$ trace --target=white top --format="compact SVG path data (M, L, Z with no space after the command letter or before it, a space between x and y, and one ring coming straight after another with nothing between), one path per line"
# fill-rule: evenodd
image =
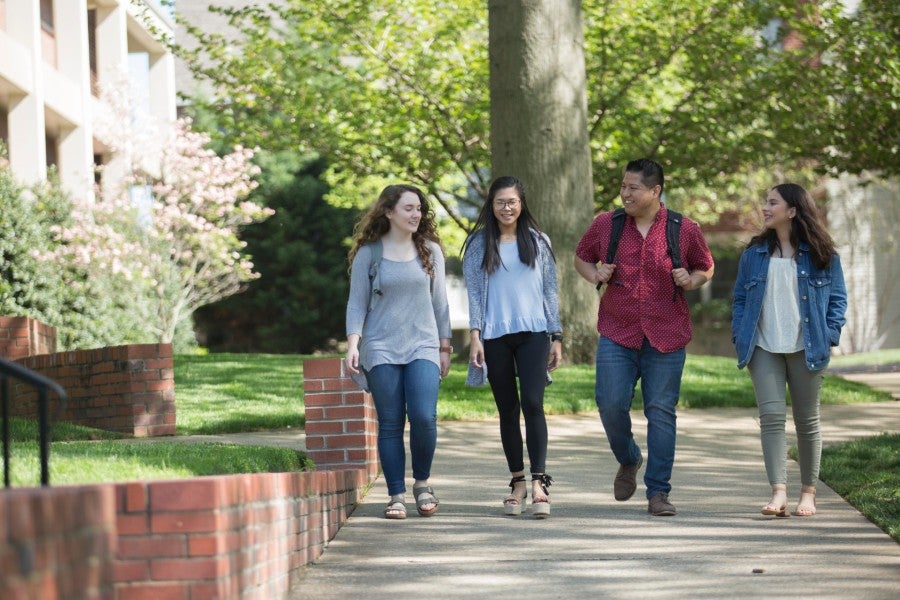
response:
M766 287L758 326L758 346L769 352L785 354L797 352L803 349L801 333L798 286L796 272L796 264L792 258L781 258L771 257L769 264Z

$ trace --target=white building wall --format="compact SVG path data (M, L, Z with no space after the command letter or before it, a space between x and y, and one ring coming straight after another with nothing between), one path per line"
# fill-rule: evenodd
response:
M146 23L171 36L175 25L156 0L53 0L53 31L49 32L41 25L40 0L0 0L0 115L6 112L6 143L11 167L16 176L27 184L46 178L48 162L47 139L52 145L50 154L57 158L60 181L72 193L89 193L94 171L94 154L104 154L104 148L93 136L93 116L97 108L95 78L99 81L118 70L128 71L130 53L146 53L149 57L149 104L152 114L170 122L175 119L176 98L173 57L150 31ZM88 21L88 10L96 10L95 48L96 74L91 72Z
M900 184L896 181L887 181L865 176L843 175L827 182L829 228L836 242L842 262L848 295L847 323L842 333L840 352L848 353L900 347L900 232Z

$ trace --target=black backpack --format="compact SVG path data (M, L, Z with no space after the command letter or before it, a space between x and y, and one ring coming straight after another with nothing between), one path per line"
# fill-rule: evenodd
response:
M673 269L681 268L680 241L680 229L683 215L667 208L666 236L667 252L672 262ZM622 207L613 211L611 233L606 255L605 264L613 263L625 224L625 211ZM598 282L597 289L601 289L603 282ZM676 292L681 288L676 287Z

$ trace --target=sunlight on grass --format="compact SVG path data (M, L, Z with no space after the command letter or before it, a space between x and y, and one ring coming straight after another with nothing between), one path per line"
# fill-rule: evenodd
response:
M177 405L177 430L179 435L221 433L267 429L302 428L304 424L302 355L229 354L211 354L207 355L175 355L175 378Z
M286 448L280 448L203 443L183 443L154 440L140 442L120 440L116 441L98 441L56 442L52 444L49 477L52 485L170 479L219 474L298 471L312 468L304 453ZM12 484L16 486L40 485L39 445L35 442L21 442L13 445L10 458Z
M830 367L840 368L864 365L882 365L900 363L900 349L888 349L869 352L859 353L842 356L836 356L831 359Z
M302 391L302 365L305 355L230 354L180 355L175 357L178 434L221 433L269 429L302 428L305 424ZM747 370L738 370L734 358L688 355L686 362L679 405L683 408L731 407L755 407L755 397ZM451 371L441 384L437 416L441 420L467 420L495 418L496 410L489 386L473 388L464 386L467 364L457 361L452 364ZM593 365L565 365L553 373L554 383L545 390L545 412L549 414L595 413ZM842 404L890 400L890 394L874 391L862 384L846 381L834 376L827 376L822 395L822 404ZM639 384L632 407L636 410L642 409L642 398Z
M900 434L894 433L870 437L838 445L823 448L820 478L851 504L900 543Z

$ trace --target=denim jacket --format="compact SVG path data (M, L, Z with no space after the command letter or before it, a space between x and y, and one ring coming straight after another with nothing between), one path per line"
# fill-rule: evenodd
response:
M839 345L841 328L844 324L847 305L847 296L839 257L834 255L829 265L823 269L816 269L811 262L808 244L801 243L796 257L798 289L800 306L801 331L807 369L812 371L826 368L830 359L830 347ZM748 364L756 347L759 319L762 308L770 258L766 244L757 244L745 250L740 259L733 295L732 338L738 356L738 368L742 368Z

